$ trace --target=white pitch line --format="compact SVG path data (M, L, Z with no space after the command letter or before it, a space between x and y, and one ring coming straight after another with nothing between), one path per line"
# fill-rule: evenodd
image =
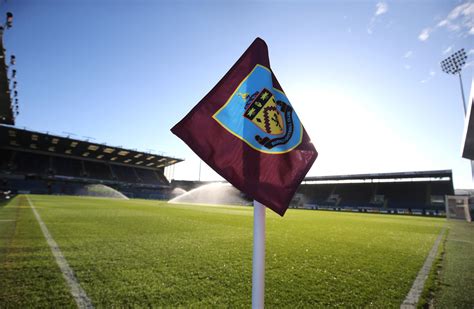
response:
M70 289L70 291L79 309L86 308L90 309L94 308L91 301L85 292L80 285L72 270L67 261L63 255L58 245L54 240L48 230L45 224L42 220L39 214L33 204L30 200L28 196L25 196L38 222L46 240L59 267L61 271L63 276L67 283Z
M428 277L433 263L436 257L439 245L444 234L445 229L443 228L436 240L426 259L415 280L413 283L412 287L400 307L402 309L412 309L417 308L417 304L421 295L423 291L424 285Z

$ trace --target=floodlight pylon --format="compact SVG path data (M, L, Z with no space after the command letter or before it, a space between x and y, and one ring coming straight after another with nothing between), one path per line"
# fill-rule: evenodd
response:
M461 95L462 95L463 105L465 117L467 117L467 109L462 80L461 72L463 67L466 63L467 58L468 58L464 48L463 48L458 51L452 55L442 61L441 62L441 67L443 71L448 74L458 74L460 83ZM471 159L471 170L472 178L474 181L474 161Z
M465 99L463 86L461 72L463 67L466 63L467 55L464 49L464 47L447 58L440 62L443 72L450 74L458 74L459 78L462 98L463 102L464 113L466 116L467 108Z

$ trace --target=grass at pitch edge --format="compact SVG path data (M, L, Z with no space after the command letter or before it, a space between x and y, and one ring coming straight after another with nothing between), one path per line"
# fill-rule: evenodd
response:
M46 196L31 196L31 200L74 271L81 285L97 307L154 306L251 306L252 207L211 207L192 205L175 205L162 202L138 200L109 200L89 198ZM399 307L405 297L444 223L443 219L384 215L306 211L289 209L284 218L267 211L266 282L266 306L273 307L372 306L377 307ZM14 209L19 211L15 232L6 249L6 262L0 262L0 307L37 306L73 306L73 301L62 279L34 217L25 200L18 206L12 203L0 209L0 216L3 211ZM21 255L12 254L11 247L21 249Z
M436 277L435 287L434 306L441 308L474 308L474 296L473 292L474 288L474 224L459 220L449 220L448 225L450 230L445 243L445 251L441 263L441 268Z
M437 251L436 256L432 265L428 276L424 284L423 290L417 305L418 308L428 308L433 305L434 298L439 292L439 275L442 269L442 264L445 253L445 248L449 229L446 229L443 234Z
M0 218L7 213L15 212L14 221L10 228L9 240L2 241L0 251L0 308L49 307L74 307L75 305L59 269L25 197L17 197L7 205L0 209Z
M0 264L1 262L1 257L6 255L5 251L9 246L9 242L13 237L14 232L16 223L17 207L11 207L5 208L10 202L14 204L18 203L19 199L14 200L16 201L4 201L0 202Z

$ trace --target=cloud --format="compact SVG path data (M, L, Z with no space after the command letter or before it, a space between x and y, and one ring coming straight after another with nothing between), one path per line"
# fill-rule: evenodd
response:
M403 57L406 58L411 58L413 55L413 51L410 50L406 52Z
M408 59L412 57L413 55L413 51L410 50L406 52L405 53L403 57L406 59ZM406 70L411 70L412 66L411 65L406 63L406 64L403 65Z
M378 2L376 5L376 9L375 16L378 16L384 14L388 11L388 7L387 3L383 2Z
M429 76L428 74L427 78L424 79L420 81L420 82L424 84L427 83L433 79L436 74L437 73L433 70L430 70L429 72Z
M367 32L368 34L372 34L376 23L379 16L386 14L388 11L388 4L385 2L381 2L383 1L376 3L376 8L374 14L371 19L369 24L367 28Z
M450 46L448 47L444 50L443 50L442 54L443 53L444 55L450 53L452 51L453 47L454 46Z
M432 31L438 28L444 28L450 31L455 32L459 32L465 36L470 35L474 35L474 2L466 2L455 7L445 18L440 21L432 28L424 28L418 37L422 41L426 41L429 37Z
M432 29L430 28L426 28L422 30L418 37L420 41L426 41L429 37L432 31Z
M470 49L467 53L468 57L470 55L474 55L474 49Z
M448 22L446 19L441 21L437 24L438 27L442 27L447 26Z

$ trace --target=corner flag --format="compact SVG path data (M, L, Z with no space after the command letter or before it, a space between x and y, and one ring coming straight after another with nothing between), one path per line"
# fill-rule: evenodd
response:
M171 131L180 138L203 160L220 175L241 191L283 216L296 190L317 157L317 153L293 108L270 67L267 45L262 39L257 38L234 65L217 84Z

